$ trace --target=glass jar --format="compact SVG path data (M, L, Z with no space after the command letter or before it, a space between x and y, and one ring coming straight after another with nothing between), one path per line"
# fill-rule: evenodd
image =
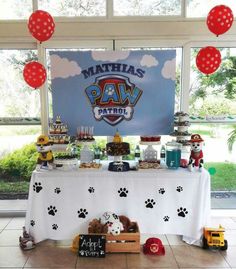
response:
M181 153L181 149L182 145L181 144L174 141L170 142L169 141L166 145L166 164L169 169L178 169L180 167Z

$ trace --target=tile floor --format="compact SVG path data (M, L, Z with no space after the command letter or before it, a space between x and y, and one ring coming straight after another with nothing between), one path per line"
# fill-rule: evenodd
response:
M226 237L230 246L226 252L207 250L207 251L195 246L190 246L181 241L178 236L170 235L166 235L156 236L160 238L165 246L166 256L146 256L141 253L139 254L107 254L106 259L86 258L79 258L69 250L70 241L63 241L57 242L50 240L40 243L35 249L27 251L21 251L18 245L18 239L21 234L21 230L24 223L24 218L20 217L10 218L11 217L0 218L0 269L5 268L57 268L100 269L116 269L129 268L135 269L148 268L152 269L157 268L219 268L232 268L236 269L236 216L212 216L212 225L222 224L226 229ZM151 235L142 236L142 242L143 242Z

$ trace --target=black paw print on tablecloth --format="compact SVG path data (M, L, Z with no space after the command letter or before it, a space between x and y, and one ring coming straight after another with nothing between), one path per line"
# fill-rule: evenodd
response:
M35 221L33 220L32 221L31 219L30 224L32 227L35 225Z
M128 191L126 188L120 188L118 191L120 197L127 197Z
M169 221L170 217L168 216L164 216L163 219L165 222Z
M57 189L56 187L54 191L57 195L58 194L62 191L61 190L58 186Z
M56 224L52 224L52 228L53 230L57 230L58 229L58 225Z
M82 207L78 212L78 217L81 218L86 218L86 216L88 213L86 209L82 209Z
M160 188L159 191L160 194L164 194L165 193L165 189L164 188Z
M152 199L147 199L145 202L145 206L148 208L154 208L152 207L156 204L154 200Z
M183 187L182 186L178 186L176 189L176 191L180 192L183 191Z
M91 193L94 193L95 189L93 187L89 187L88 191Z
M188 213L187 209L182 207L181 206L178 210L177 208L178 216L183 217L185 217Z
M58 211L57 210L55 206L50 206L46 209L48 209L48 214L54 216L56 215L54 214Z
M35 193L39 193L42 189L41 183L39 182L35 182L33 186L33 190L37 192Z

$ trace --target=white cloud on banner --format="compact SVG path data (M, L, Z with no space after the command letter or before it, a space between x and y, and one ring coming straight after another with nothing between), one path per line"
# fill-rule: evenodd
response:
M174 58L171 60L169 60L165 62L163 67L161 73L164 78L173 80L174 81L176 77L176 64L175 66L176 59Z
M92 58L97 61L104 61L115 62L119 60L123 60L127 58L129 58L128 57L130 53L129 51L92 51L91 54Z
M81 73L81 67L74 61L70 61L66 58L61 58L60 56L56 55L51 55L50 60L51 58L51 77L52 79L59 78L67 78L71 76L71 77L82 74Z
M142 65L140 66L145 66L149 68L155 66L157 66L159 63L157 59L151 55L144 55L141 60L140 64Z

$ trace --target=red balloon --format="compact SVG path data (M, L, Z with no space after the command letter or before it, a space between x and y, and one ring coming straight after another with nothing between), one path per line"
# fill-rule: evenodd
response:
M212 8L208 14L207 19L207 25L210 31L218 36L228 31L232 25L234 18L233 12L232 11L228 6L222 5L218 5L213 8Z
M219 50L214 47L210 46L209 46L201 49L198 53L196 59L196 64L199 70L203 73L208 75L209 74L213 73L217 70L221 63L221 55Z
M23 72L24 79L28 85L36 89L43 85L46 79L46 71L43 65L35 61L31 62L30 62L25 65Z
M38 41L42 42L48 40L53 34L55 29L55 25L54 21L52 17L48 12L42 10L38 10L34 12L33 12L30 17L28 21L28 28L33 37L37 39Z

